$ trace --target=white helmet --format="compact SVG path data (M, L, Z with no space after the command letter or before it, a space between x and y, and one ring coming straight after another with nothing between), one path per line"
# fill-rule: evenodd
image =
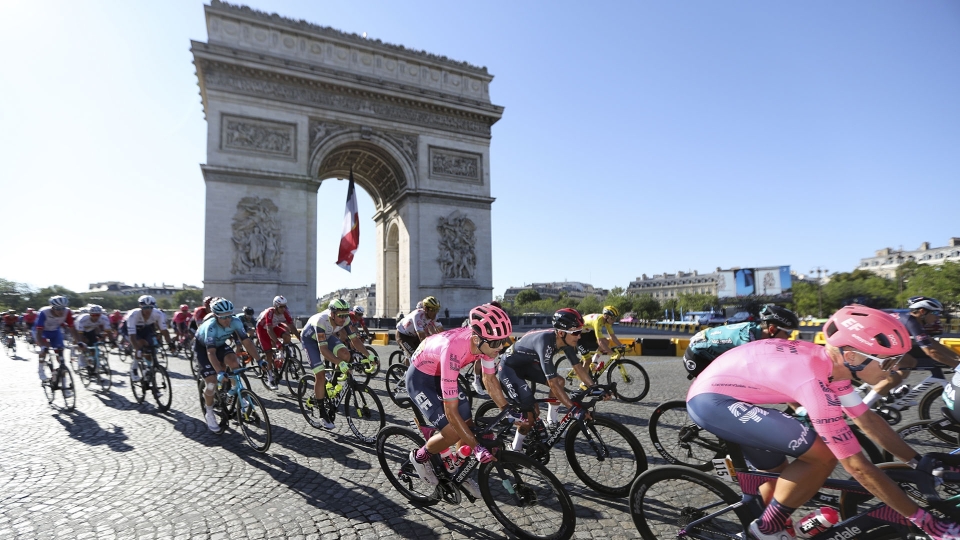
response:
M58 295L59 296L54 296L49 299L50 305L55 308L64 308L68 307L68 299L66 296Z
M273 303L274 307L285 306L287 305L287 301L284 296L280 295L278 295L273 299Z
M364 309L360 306L358 305L353 308L353 312L358 315L362 316L364 313Z
M103 312L103 308L99 305L97 305L93 304L95 305L90 305L88 308L88 313L92 315L96 315L104 313Z
M156 302L155 298L149 295L143 295L138 298L138 302L140 307L156 307Z
M943 306L938 300L924 296L915 296L908 299L908 308L912 310L922 309L926 309L929 311L943 311Z

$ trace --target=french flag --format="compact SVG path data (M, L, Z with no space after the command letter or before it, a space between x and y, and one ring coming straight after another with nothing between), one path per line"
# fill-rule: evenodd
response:
M342 236L339 248L338 260L336 264L347 271L351 271L351 265L359 244L359 225L358 206L352 169L351 167L343 226Z

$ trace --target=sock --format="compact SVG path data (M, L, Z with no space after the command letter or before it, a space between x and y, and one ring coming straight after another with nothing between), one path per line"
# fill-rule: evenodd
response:
M558 422L558 411L559 407L552 403L548 403L547 420L548 423L554 423Z
M520 433L519 429L517 429L515 435L512 445L512 450L516 452L521 451L522 447L522 443L525 439L526 435Z
M424 446L418 449L415 454L415 460L419 463L425 463L429 461L430 455L426 448L426 444Z
M882 398L876 391L872 390L864 397L863 401L869 408L877 401Z
M206 411L209 413L213 412L214 410L213 406L205 406Z
M788 507L782 505L774 498L764 511L759 521L758 528L763 534L771 534L785 529L786 523L790 516L797 509Z

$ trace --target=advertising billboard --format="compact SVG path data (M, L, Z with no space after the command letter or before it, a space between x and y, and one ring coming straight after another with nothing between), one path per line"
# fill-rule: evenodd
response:
M719 272L717 284L718 298L724 298L755 296L781 296L791 294L792 282L789 266L776 266L774 267L747 268Z
M721 271L719 273L717 285L718 295L719 298L727 298L736 296L736 283L734 273L733 271Z

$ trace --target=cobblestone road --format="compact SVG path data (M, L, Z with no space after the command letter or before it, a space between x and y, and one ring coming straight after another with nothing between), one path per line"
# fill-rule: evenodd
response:
M112 355L114 388L104 396L78 386L77 409L67 414L48 405L38 382L36 356L19 340L16 358L2 356L3 382L0 386L0 411L4 423L0 440L0 538L94 538L98 539L225 538L501 538L506 535L482 503L453 506L442 503L423 510L402 499L382 473L373 448L358 444L341 418L334 432L318 431L307 425L289 394L269 392L255 381L252 388L265 400L273 427L274 442L267 454L258 455L245 444L242 435L232 430L220 435L209 433L201 417L195 387L187 361L174 358L169 363L174 386L172 410L160 414L150 403L136 404L126 380L128 365ZM576 538L633 538L637 536L623 499L604 498L585 488L569 469L561 449L555 449L549 466L565 484L578 511ZM601 403L597 409L626 423L642 442L651 466L661 464L647 436L647 419L658 402L684 395L688 384L677 358L644 357L642 362L652 379L652 391L642 403L611 402ZM388 424L408 422L410 414L394 406L384 391L382 373L373 385L385 404ZM395 347L378 348L384 359Z

